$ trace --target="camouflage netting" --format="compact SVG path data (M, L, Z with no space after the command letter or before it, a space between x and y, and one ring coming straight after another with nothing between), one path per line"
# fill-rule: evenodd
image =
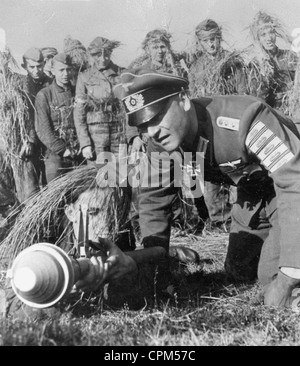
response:
M64 214L64 209L65 205L76 201L80 194L88 190L96 188L96 192L91 195L88 205L98 208L103 214L109 233L109 238L114 241L117 235L126 224L128 214L130 206L130 195L127 190L114 187L108 182L105 169L98 170L96 167L87 166L83 166L72 171L52 181L36 195L28 199L21 212L15 211L7 218L8 221L14 219L14 223L11 229L0 245L0 260L4 258L10 261L21 251L31 245L41 242L47 242L59 245L63 245L72 232L72 225Z

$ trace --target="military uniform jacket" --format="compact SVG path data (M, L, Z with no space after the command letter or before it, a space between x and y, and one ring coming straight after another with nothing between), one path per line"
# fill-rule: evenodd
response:
M36 95L39 91L48 86L52 83L52 79L45 74L43 74L41 78L37 81L31 78L29 75L25 76L21 75L19 80L21 89L24 94L28 110L27 131L28 132L29 142L37 144L38 142L35 129L34 127L35 123L35 107L34 109Z
M76 138L75 135L75 127L73 117L74 100L75 92L74 87L70 85L69 89L65 89L61 87L54 81L51 85L42 90L37 94L35 103L36 113L35 126L38 137L48 152L51 152L62 156L66 149L70 147Z
M300 146L299 135L296 126L293 122L277 112L265 103L251 96L215 96L217 97L195 99L191 101L195 107L199 124L198 134L189 150L197 151L201 145L201 139L208 140L208 147L205 153L205 168L204 175L206 180L213 180L216 176L231 180L231 184L242 185L250 178L257 171L261 172L261 176L271 177L275 189L281 235L280 241L287 249L283 252L287 255L293 252L300 242L300 231L299 227L300 217ZM143 240L147 245L168 244L170 232L171 205L176 193L175 188L171 187L147 188L142 188L139 203L140 224ZM149 140L149 153L158 150L154 143ZM281 260L282 265L286 264L283 253ZM187 151L189 147L181 146Z
M123 118L123 114L121 110L121 102L113 95L113 88L118 82L118 78L120 74L124 69L116 65L111 62L105 70L100 71L94 66L84 71L79 74L76 86L76 101L74 113L75 124L81 148L92 145L88 129L88 125L93 124L97 124L105 122L111 122Z

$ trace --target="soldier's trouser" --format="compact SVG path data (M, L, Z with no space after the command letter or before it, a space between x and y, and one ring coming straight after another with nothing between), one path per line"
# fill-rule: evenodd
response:
M225 262L225 269L227 273L232 279L240 281L247 281L256 279L258 275L261 284L265 284L271 281L278 271L279 251L279 247L278 243L279 233L277 215L275 191L268 186L262 198L259 192L256 196L254 190L249 192L246 187L237 187L237 201L233 206L231 217L232 219L229 240L228 250Z
M88 127L96 157L102 152L106 151L110 151L115 155L119 155L119 146L124 140L124 133L123 126L122 122L118 121L112 121L110 122L105 122L101 123L89 124Z
M16 199L15 188L13 180L13 173L11 167L7 167L4 162L4 158L0 151L0 214L1 212L1 208L5 209L6 207L14 205L16 203Z
M17 197L21 204L34 194L40 190L39 182L39 178L41 173L41 169L39 160L37 158L26 161L20 159L16 159L12 164L13 171Z
M68 173L73 167L73 165L72 160L64 158L58 155L53 153L49 153L45 158L44 163L45 163L45 167L46 181L48 183L59 176Z

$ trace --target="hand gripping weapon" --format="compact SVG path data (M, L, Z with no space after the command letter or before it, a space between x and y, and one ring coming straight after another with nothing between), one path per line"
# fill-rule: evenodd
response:
M89 269L89 265L90 251L88 243L88 214L86 209L83 214L80 207L79 218L80 221L78 233L78 250L81 256L80 258L74 259L58 246L47 243L40 243L32 245L18 254L7 273L7 277L10 278L12 287L15 293L20 300L27 305L34 308L48 308L53 306L70 294L75 283L86 275ZM164 248L160 247L154 247L125 253L140 263L146 262L159 263L166 256L166 252Z

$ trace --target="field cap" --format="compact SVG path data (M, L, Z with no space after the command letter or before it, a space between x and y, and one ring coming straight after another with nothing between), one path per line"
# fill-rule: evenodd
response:
M69 66L73 66L72 65L71 57L65 53L59 53L54 56L53 61L55 61L65 64Z
M58 52L56 48L52 47L45 47L41 49L41 51L43 55L44 58L53 57L57 54L58 54Z
M72 37L68 35L64 40L64 52L68 54L74 52L75 50L79 50L86 51L86 49L82 43L78 40L77 39L73 39Z
M209 38L213 36L220 38L222 38L222 31L221 27L213 20L211 19L207 19L199 23L195 30L195 33L199 39L205 39Z
M128 124L131 126L137 126L150 121L154 117L161 112L167 101L171 97L179 93L188 87L188 80L168 73L161 73L146 69L137 69L133 70L128 70L120 75L121 82L114 87L115 96L122 100L128 119Z
M23 57L24 61L26 59L34 60L32 61L38 62L42 62L44 61L44 57L42 53L41 49L33 47L29 49L24 53Z
M112 41L106 38L102 37L96 37L90 44L87 49L90 54L98 53L98 52L104 48L106 48L110 50L112 50L120 45L120 42L116 41Z

